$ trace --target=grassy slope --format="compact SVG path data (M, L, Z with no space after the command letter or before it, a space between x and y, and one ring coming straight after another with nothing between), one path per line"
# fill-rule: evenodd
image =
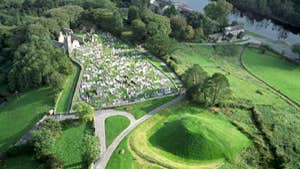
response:
M85 132L91 132L88 124L74 124L70 123L72 124L65 124L63 128L63 132L61 136L56 142L54 147L52 151L55 154L61 159L64 161L65 168L72 169L81 169L82 162L81 155L82 140Z
M59 113L68 111L68 105L69 99L73 99L69 97L72 97L73 88L76 82L74 82L75 79L77 74L79 73L79 68L77 66L73 66L72 71L72 72L67 78L65 83L64 88L60 94L59 100L57 101L56 108L56 112L60 112Z
M9 101L7 103L0 105L0 151L6 150L9 146L13 144L26 132L33 127L33 126L41 117L41 116L51 108L53 101L53 92L48 88L43 88L35 90L21 94L17 97L9 98Z
M221 159L199 160L182 158L173 154L163 150L149 143L149 138L161 128L166 122L174 120L184 116L188 114L192 114L195 116L206 116L206 112L202 109L198 108L186 103L182 103L164 110L159 114L155 115L155 116L139 126L130 136L129 139L130 144L135 153L137 153L145 159L158 163L168 168L215 168L223 164L224 159L220 158ZM239 138L244 138L239 140L241 144L232 145L228 146L228 151L237 152L241 151L241 147L247 146L250 142L245 141L245 137L241 135L243 137L235 137L235 140ZM227 122L225 120L224 122L220 124L227 124L223 126L230 126L230 130L235 131L232 133L240 133ZM227 138L231 136L226 136L223 135L221 136ZM211 128L212 132L217 128Z
M109 146L118 135L125 129L129 126L130 122L126 117L120 116L114 116L105 120L106 138L106 146Z
M238 55L229 57L227 56L220 56L216 55L212 47L197 45L190 46L188 45L182 45L180 50L177 51L173 56L179 60L177 73L180 73L189 66L194 63L200 64L203 68L211 74L215 72L223 72L228 78L232 89L235 102L246 103L246 104L251 103L257 106L257 108L261 113L261 120L263 120L262 125L271 142L277 149L279 153L283 154L284 158L289 159L286 166L289 168L296 168L300 166L299 162L300 158L298 148L294 148L300 146L300 137L298 133L300 132L300 120L294 108L289 105L283 100L272 92L263 84L257 81L240 67ZM249 112L245 111L239 112L239 109L227 109L223 110L220 110L227 119L235 121L238 125L242 127L259 141L261 145L265 144L260 134L256 132L257 128L253 123L251 115L249 117ZM257 169L257 164L265 161L263 160L256 163L252 161L259 161L258 151L252 148L241 156L241 160L250 159L251 163L247 160L249 165ZM231 166L226 163L224 168L231 168L235 167L240 168L239 166ZM270 156L264 152L263 152L264 156ZM256 91L259 91L263 94L260 94ZM285 142L289 139L289 143ZM290 78L293 80L296 78Z
M27 156L23 155L25 156L20 156L12 158L8 158L5 162L4 168L2 169L33 169L38 168L39 164L39 163L36 162L33 156Z
M244 61L247 67L255 74L276 88L296 101L300 104L300 67L291 64L286 61L279 56L270 52L265 52L267 53L263 54L257 49L253 49L249 48L245 51L244 57Z
M155 108L173 99L175 97L171 96L169 97L168 97L152 100L144 102L131 105L118 107L116 108L117 110L126 111L134 115L135 118L138 119Z
M150 136L149 140L152 145L165 151L173 154L187 159L202 160L211 160L223 158L228 160L233 161L240 152L245 148L249 146L250 142L247 138L228 122L225 121L218 118L214 115L212 115L203 110L203 112L196 115L187 114L182 117L176 118L164 123L159 129L155 129L154 134ZM172 110L171 109L172 113L177 113L182 116L182 112L186 111L182 106L182 109Z

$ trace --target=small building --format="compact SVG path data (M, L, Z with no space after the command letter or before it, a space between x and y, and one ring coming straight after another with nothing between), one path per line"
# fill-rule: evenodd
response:
M224 31L224 35L226 36L230 36L234 35L232 36L237 37L242 33L246 33L245 32L244 28L240 25L235 25L237 26L233 26L225 27Z

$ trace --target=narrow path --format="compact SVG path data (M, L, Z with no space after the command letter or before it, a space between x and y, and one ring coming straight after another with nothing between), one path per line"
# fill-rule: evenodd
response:
M295 101L286 95L282 93L282 92L278 90L270 84L257 76L248 69L244 63L243 57L246 49L246 47L244 46L240 54L239 60L240 64L240 65L242 68L243 69L252 76L252 77L261 82L271 89L273 93L274 93L280 97L284 100L289 104L297 109L300 109L300 104Z
M108 114L106 113L101 113L101 112L96 114L95 122L96 134L98 136L100 136L100 141L102 138L101 145L101 150L106 150L102 152L101 153L100 158L95 164L94 169L105 169L106 166L112 154L123 139L134 129L140 124L162 110L174 104L184 98L184 97L183 93L174 99L154 109L147 114L140 118L141 119L136 120L131 119L131 123L130 126L125 129L121 134L117 136L110 146L106 149L105 144L105 125L103 125L105 121L105 117L110 116L105 114ZM122 115L128 114L130 114L125 112L126 113Z

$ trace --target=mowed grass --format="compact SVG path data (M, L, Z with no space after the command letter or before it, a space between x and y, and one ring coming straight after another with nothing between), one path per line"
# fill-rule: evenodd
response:
M105 122L106 146L108 147L119 134L130 125L130 123L129 119L123 116L114 116L106 119Z
M52 152L60 159L64 161L64 168L71 169L81 169L83 164L82 157L82 147L84 134L87 132L92 132L91 127L88 123L84 123L82 124L78 122L66 122L63 126L63 131L61 136L56 142L54 147L53 148Z
M252 143L233 126L229 122L210 114L205 110L199 108L184 102L183 102L166 109L140 125L129 137L129 144L132 148L133 152L144 159L146 159L167 168L216 168L224 164L224 161L229 160L234 160L242 150ZM188 117L188 120L184 120L184 123L173 123L174 121ZM160 131L164 129L164 133Z
M244 55L244 62L248 69L259 77L264 80L268 83L300 104L300 66L297 66L286 61L286 60L275 54L270 52L263 53L258 49L251 48L247 48Z
M72 104L71 103L70 99L72 99L72 97L76 83L75 81L76 77L80 70L78 66L74 65L72 69L72 72L66 79L64 87L59 96L59 98L57 101L56 108L56 112L60 113L65 112L67 112L71 105L68 104Z
M1 105L0 106L0 151L4 151L8 149L10 145L15 144L27 131L31 129L38 120L53 106L53 102L54 94L52 90L48 88L42 88L23 93L17 96L9 98L9 101Z
M119 110L128 112L132 114L137 119L138 119L144 115L148 113L152 110L159 106L164 104L170 101L175 97L173 96L168 96L170 97L166 97L153 100L148 101L135 104L126 106L117 107L116 109Z
M238 154L244 149L250 145L250 141L241 133L233 126L228 122L221 120L215 116L208 113L202 113L198 115L192 115L188 114L184 116L167 122L152 135L149 139L152 145L172 154L188 159L200 160L204 160L225 159L231 161L233 161Z

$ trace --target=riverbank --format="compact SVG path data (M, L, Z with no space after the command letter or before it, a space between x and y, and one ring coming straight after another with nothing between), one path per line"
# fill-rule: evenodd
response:
M226 0L229 1L232 5L233 3L234 7L240 11L243 11L243 14L247 15L247 13L248 13L252 15L256 15L257 17L269 19L271 20L277 24L289 29L289 30L293 29L294 30L299 30L300 28L300 24L296 23L292 23L286 20L271 14L268 14L260 12L258 9L252 9L247 6L248 7L244 7L239 4L238 3L237 1L233 0Z

